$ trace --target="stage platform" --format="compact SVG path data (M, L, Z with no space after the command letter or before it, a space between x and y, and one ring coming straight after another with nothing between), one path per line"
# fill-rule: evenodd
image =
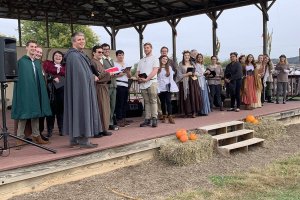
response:
M178 128L192 129L207 125L236 120L241 120L249 114L252 114L256 116L262 116L279 113L287 113L290 111L296 112L300 107L300 101L290 101L285 104L277 104L265 103L263 107L250 111L246 110L242 110L239 112L231 112L215 110L207 116L203 116L195 118L175 118L176 124L163 123L159 123L157 128L148 127L144 128L140 128L139 123L144 119L140 118L131 118L134 122L129 127L121 128L117 131L113 131L113 136L98 138L93 138L91 142L99 144L98 148L90 149L78 149L70 148L68 136L58 136L58 130L54 130L54 135L51 139L51 144L45 145L58 151L56 154L51 153L42 149L29 145L24 146L21 150L10 149L10 154L6 157L0 157L0 172L2 171L14 169L48 162L92 153L136 143L166 136L173 134ZM13 120L10 119L10 112L7 113L8 119L8 126L9 132L13 132ZM10 138L10 146L14 145L15 141ZM2 146L3 140L1 140L0 146Z
M99 144L98 148L90 149L69 148L69 136L58 136L57 128L54 132L54 136L51 139L51 144L45 145L58 151L55 154L30 145L26 145L20 150L11 149L2 153L5 155L10 154L6 157L0 156L0 199L7 199L14 196L30 192L43 190L51 186L81 179L91 176L111 171L119 168L131 166L153 158L158 151L160 146L173 139L175 131L180 128L193 129L209 125L239 120L243 120L248 114L264 117L269 116L281 120L285 123L299 123L300 119L300 101L290 101L286 104L273 104L267 103L261 108L249 111L243 110L239 112L231 112L214 110L209 116L205 116L194 118L175 118L176 124L165 124L159 123L157 128L148 127L144 128L139 128L139 123L144 120L141 118L133 118L134 122L128 127L122 128L118 131L114 131L112 136L99 138L92 138L92 142ZM10 114L8 111L7 115L9 132L13 132L13 120L10 119ZM15 141L11 138L9 145L13 146ZM0 147L3 146L3 140L0 140Z

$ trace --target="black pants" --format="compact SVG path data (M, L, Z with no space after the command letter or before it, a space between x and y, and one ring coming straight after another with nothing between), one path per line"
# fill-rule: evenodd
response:
M41 134L44 130L44 125L45 117L40 117L39 120L39 130Z
M161 108L163 115L166 115L168 112L168 115L172 115L172 111L171 96L171 92L162 92L160 93L159 94L159 98L161 102Z
M240 91L242 83L242 79L238 79L236 80L231 80L229 84L228 82L229 92L230 90L231 104L231 108L234 108L235 104L236 101L236 108L240 108L241 99L240 96Z
M63 126L63 122L64 98L64 89L62 86L61 88L55 89L54 90L54 98L52 102L50 102L50 104L52 112L52 116L47 116L46 118L47 126L47 130L48 132L53 130L54 126L55 118L56 115L57 123L60 133L62 130Z
M128 87L122 86L117 86L116 100L116 104L115 111L117 120L120 120L126 117L126 112L128 101Z
M212 109L213 106L215 101L217 104L218 105L215 105L220 107L222 105L221 102L221 89L222 89L220 84L218 85L209 85L210 93L210 105Z

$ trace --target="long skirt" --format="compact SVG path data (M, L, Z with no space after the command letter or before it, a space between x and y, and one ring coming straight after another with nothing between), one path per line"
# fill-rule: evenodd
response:
M246 82L247 83L246 85L244 84L242 85L245 85L243 89L242 96L242 102L246 105L254 104L257 103L258 100L256 92L255 84L254 80L254 76L248 76L247 76L245 81L244 79L244 83Z
M202 81L204 81L204 88L202 88L200 89L201 95L202 108L200 112L200 114L202 114L207 115L210 111L211 113L210 102L209 97L208 86L204 77L199 77L203 79Z
M251 106L251 107L256 108L261 108L262 107L261 96L262 90L257 89L256 91L256 95L257 101L256 103L252 103Z
M184 99L184 93L183 82L180 82L179 85L179 113L182 114L188 115L189 114L196 114L200 112L202 107L201 97L199 83L198 85L198 80L194 80L190 78L189 79L189 94L188 94L186 99Z

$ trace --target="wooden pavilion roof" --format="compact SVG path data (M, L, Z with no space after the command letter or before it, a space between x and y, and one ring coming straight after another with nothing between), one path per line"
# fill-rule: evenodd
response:
M110 0L55 0L0 0L0 18L6 18L26 20L32 20L54 22L90 25L113 27L117 29L158 22L181 17L184 17L216 11L244 6L269 1L267 0L180 0Z

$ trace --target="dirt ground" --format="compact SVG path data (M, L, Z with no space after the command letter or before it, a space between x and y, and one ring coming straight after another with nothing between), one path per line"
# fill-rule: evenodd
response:
M171 166L156 159L133 166L121 169L101 175L95 176L78 181L51 187L43 191L11 198L15 200L39 200L43 199L52 200L69 200L77 199L100 200L113 200L128 199L117 193L129 196L135 199L152 200L157 200L169 198L184 191L199 188L207 189L213 187L208 178L213 175L222 175L248 171L254 168L264 167L275 160L282 159L286 157L300 152L300 124L295 125L291 125L287 127L287 134L274 141L267 141L264 148L259 147L252 150L247 153L237 153L228 158L215 154L212 159L203 163L181 167Z

